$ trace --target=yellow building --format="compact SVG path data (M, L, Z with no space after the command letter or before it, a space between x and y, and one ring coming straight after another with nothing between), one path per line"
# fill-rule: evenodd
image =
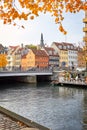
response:
M30 49L28 53L27 54L22 56L21 68L22 66L23 70L27 70L29 68L34 67L43 68L47 68L48 66L49 61L49 57L44 50L42 50Z
M54 42L53 42L51 46L55 49L56 53L57 51L59 55L59 66L62 67L68 67L68 53L67 46L62 43Z
M60 66L65 67L63 66L68 67L68 51L65 49L60 49L60 54L59 52L60 60Z
M10 70L15 70L20 68L21 62L21 55L20 46L9 46L7 54L7 59L8 63L6 67Z

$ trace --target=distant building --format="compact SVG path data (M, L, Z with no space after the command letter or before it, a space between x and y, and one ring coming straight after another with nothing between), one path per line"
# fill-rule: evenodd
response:
M20 46L9 46L8 48L7 57L8 65L7 63L7 68L10 70L14 70L19 69L19 68L21 65L21 55Z
M60 62L59 66L63 68L64 67L68 67L68 52L66 46L62 46L64 45L62 43L54 42L53 42L51 46L52 47L55 49L56 53L60 54L59 55L59 64Z
M43 34L41 32L41 36L40 45L41 48L44 47L44 43Z
M49 66L54 67L59 67L59 57L58 53L53 49L55 48L49 47L43 47L42 50L44 50L47 54L49 57Z
M49 59L49 57L44 50L32 50L33 55L34 53L35 61L35 66L40 68L44 68L48 67Z
M77 62L77 56L78 50L77 49L73 44L69 43L61 42L62 43L54 42L53 42L51 46L52 47L54 48L57 53L58 51L60 62L59 60L60 64L60 67L64 68L65 67L72 68L70 69L74 68L73 69L77 67L78 63Z
M42 49L40 48L45 47L43 36L43 33L41 33L40 43L37 47L37 49Z
M1 44L0 45L0 54L6 54L7 52L7 48L5 47Z
M85 65L84 54L83 48L78 47L78 67L81 68L85 68Z
M48 66L49 61L49 57L44 50L42 50L30 49L28 53L27 54L22 56L22 65L21 65L24 70L32 67L43 68L47 68Z

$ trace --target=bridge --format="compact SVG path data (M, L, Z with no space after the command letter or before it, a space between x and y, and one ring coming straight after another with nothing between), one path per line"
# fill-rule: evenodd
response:
M0 72L0 77L6 77L19 76L30 76L43 75L52 75L52 71L48 71L50 70L46 71L10 71L12 72L4 71Z
M54 75L53 74L51 70L33 70L31 71L10 71L12 72L8 71L1 71L0 74L0 79L3 79L8 78L9 80L13 78L20 81L28 82L33 83L31 82L36 83L37 81L38 80L43 80L41 79L46 80L50 78L50 76Z

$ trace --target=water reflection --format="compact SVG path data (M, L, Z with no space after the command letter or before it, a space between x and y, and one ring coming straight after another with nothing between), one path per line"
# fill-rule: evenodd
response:
M87 91L84 91L83 106L83 130L87 130Z
M52 90L52 94L53 98L56 98L61 97L65 99L66 98L74 98L77 93L81 94L81 96L83 92L82 89L77 89L75 88L71 89L73 88L63 87L53 87Z
M87 105L87 100L86 96L87 94L87 90L81 89L72 88L64 87L52 87L48 84L25 84L18 84L14 83L16 84L10 84L7 86L3 88L5 89L0 90L0 105L1 105L23 116L33 120L39 123L48 127L53 130L87 130L84 128L87 128L86 125L83 125L83 122L86 123Z

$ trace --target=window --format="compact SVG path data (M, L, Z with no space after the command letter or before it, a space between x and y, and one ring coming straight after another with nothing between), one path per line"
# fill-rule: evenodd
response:
M62 45L59 45L59 48L62 49Z

